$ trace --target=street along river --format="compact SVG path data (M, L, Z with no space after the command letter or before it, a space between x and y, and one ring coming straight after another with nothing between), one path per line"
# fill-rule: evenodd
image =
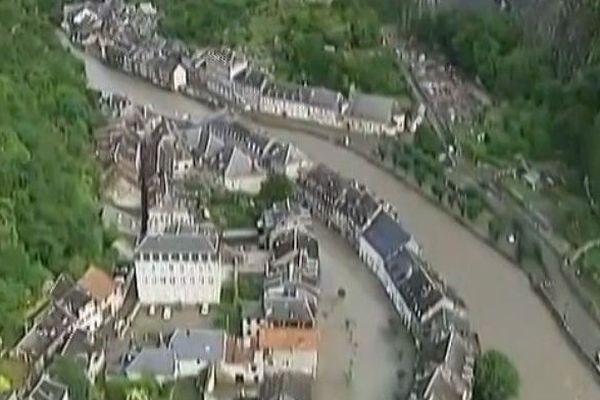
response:
M521 375L522 383L520 400L579 400L600 399L600 388L591 372L576 355L544 305L532 291L524 274L466 230L460 224L388 174L347 150L297 130L270 129L266 131L274 137L294 143L316 162L323 162L347 177L354 178L370 187L374 192L397 208L406 226L423 246L425 257L462 296L469 307L472 324L479 334L484 348L497 348L507 353L517 366ZM80 55L84 58L90 87L128 96L136 103L153 105L155 111L169 115L189 114L196 120L210 115L211 111L194 101L177 94L166 92L134 78L110 69L91 57Z

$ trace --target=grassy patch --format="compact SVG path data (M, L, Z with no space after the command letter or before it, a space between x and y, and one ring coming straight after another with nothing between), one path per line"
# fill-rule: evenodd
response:
M27 364L23 361L11 358L2 358L0 361L0 376L6 379L10 385L8 390L21 387L24 383L28 373L29 369ZM0 393L4 388L0 387Z

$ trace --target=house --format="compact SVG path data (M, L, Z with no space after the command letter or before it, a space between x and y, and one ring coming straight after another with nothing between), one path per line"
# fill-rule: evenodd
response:
M266 298L264 302L265 316L265 325L259 328L259 348L263 349L265 356L265 372L269 374L281 372L295 372L314 377L316 376L318 359L318 348L320 336L316 321L316 304L312 303L307 299L288 297Z
M262 182L267 178L267 174L263 170L257 169L253 158L238 147L233 145L228 145L223 148L207 161L206 165L218 175L223 185L230 191L239 191L254 194L259 193Z
M320 275L319 248L317 239L305 230L297 227L282 232L271 238L271 246L273 256L266 269L264 284L264 294L266 298L279 297L277 296L304 298L308 299L311 303L317 303L320 295L319 287Z
M372 222L363 233L359 240L359 251L360 257L367 265L372 270L376 273L385 267L385 263L389 260L402 249L407 249L416 254L420 254L420 247L411 234L406 231L401 224L388 211L380 211L375 217Z
M331 226L335 220L336 206L350 185L350 181L343 178L340 175L323 164L320 164L311 169L304 175L300 177L300 186L302 190L302 196L311 210L312 214L317 216L328 225Z
M285 174L290 180L296 180L302 170L309 168L312 162L305 156L305 154L292 144L280 142L272 142L265 150L259 160L259 165L264 169L272 173Z
M120 233L134 237L139 233L141 226L141 217L137 210L130 210L110 204L106 203L102 205L101 217L103 225L107 227L114 227Z
M94 382L104 368L105 362L105 352L102 343L96 342L93 334L78 329L72 332L67 339L65 344L60 354L76 361L81 368L90 382Z
M365 188L361 187L354 181L351 186L344 192L343 196L335 205L333 224L341 234L344 237L349 241L351 245L358 249L359 240L360 236L382 209L383 205Z
M159 234L149 233L140 243L135 252L135 267L138 296L142 304L200 304L204 303L215 304L219 302L221 289L221 258L218 250L219 246L218 236L213 232L199 232L178 227L178 231Z
M164 347L156 348L144 348L135 355L130 363L125 368L125 375L130 380L136 380L140 379L144 376L151 375L160 384L175 380L179 375L177 369L175 355L173 351Z
M268 75L257 69L249 69L238 75L233 79L233 88L236 100L245 105L248 110L254 111L258 110L260 98L268 82Z
M304 87L287 84L286 85L270 83L266 85L259 102L259 111L266 114L272 114L286 118L305 120L309 120L309 108L307 101L310 94L310 90Z
M404 131L405 119L405 113L399 109L396 101L392 98L369 94L365 94L354 91L350 93L348 104L344 113L347 128L351 131L367 134L381 135L382 134L392 135Z
M29 400L69 400L69 391L67 386L50 378L49 376L45 374L42 377L35 386L27 398Z
M313 88L309 88L309 94L306 100L308 107L308 119L319 124L337 127L342 127L342 122L341 115L343 100L343 95L339 92L334 91L323 87L317 87Z
M171 80L172 84L172 89L176 91L182 90L187 84L187 71L185 67L179 62L172 71L172 76Z
M241 315L242 313L242 337L245 342L253 339L258 339L259 328L264 324L264 314L262 304L260 301L245 301L242 305Z
M224 331L208 329L178 329L172 334L167 347L174 352L177 368L178 377L184 377L197 375L201 371L213 365L218 364L222 361L224 353L225 341L225 336Z
M277 373L266 378L264 383L261 385L259 393L259 400L312 400L312 383L311 379L301 374L285 373Z
M222 47L223 48L211 48L202 53L200 66L203 68L203 71L209 81L214 80L227 81L231 81L246 70L248 66L248 60L242 55L231 49Z
M78 285L88 293L96 303L101 312L105 312L114 317L122 305L124 300L124 294L123 290L124 282L115 280L105 271L93 265L92 264L78 282Z
M217 381L222 382L241 384L257 384L263 381L264 377L264 367L263 354L262 350L258 348L256 339L252 340L245 340L235 337L228 337L226 341L224 356L222 361L218 368L217 375Z
M260 244L267 248L270 246L270 241L271 235L283 230L284 231L296 226L300 227L311 228L312 220L309 210L302 206L297 202L289 200L273 204L270 208L264 209L257 223L258 230L261 237L259 238Z
M148 209L147 230L148 234L160 234L164 233L173 226L181 226L194 227L198 223L196 214L191 208L186 200L176 196L166 195L159 199L157 203Z
M442 399L448 399L471 400L474 381L474 373L475 361L480 349L473 336L464 336L452 331L447 339L431 348L425 348L422 353L423 360L418 368L415 378L416 384L410 396L410 400L421 399L429 400Z

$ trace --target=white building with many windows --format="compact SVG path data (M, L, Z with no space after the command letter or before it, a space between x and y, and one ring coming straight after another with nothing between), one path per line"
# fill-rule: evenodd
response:
M164 233L150 234L142 240L135 252L135 268L139 301L143 304L213 304L219 302L221 287L221 261L218 249L218 238L214 233L188 232L178 232L174 233Z

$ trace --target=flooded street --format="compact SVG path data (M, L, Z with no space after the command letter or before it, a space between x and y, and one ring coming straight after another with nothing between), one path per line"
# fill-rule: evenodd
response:
M407 227L424 247L425 256L447 281L457 289L469 306L472 323L479 334L484 348L494 347L506 352L516 364L522 379L521 400L575 400L600 399L600 387L589 370L575 355L545 307L532 291L524 274L468 232L451 218L387 174L349 151L306 134L278 129L268 129L269 133L278 138L296 143L313 161L326 163L347 177L356 178L395 206ZM326 347L320 357L320 374L324 385L331 385L334 389L346 384L342 377L330 372L329 363L348 363L345 326L339 324L350 314L357 320L356 333L358 340L357 358L366 362L358 361L355 370L355 385L350 398L384 399L395 372L393 353L381 338L380 331L386 320L388 303L374 281L360 275L358 258L334 238L327 239L328 232L319 232L322 237L325 291L330 295L337 285L345 285L349 294L344 302L333 306L332 313L323 323L327 325L324 340ZM138 104L152 103L156 110L170 115L186 113L198 118L211 114L210 110L182 96L162 91L131 77L111 70L93 59L86 57L86 68L91 86L127 95ZM318 382L317 391L326 389ZM335 399L333 392L328 399Z
M408 376L414 359L413 346L410 336L405 331L397 338L390 333L388 319L395 316L392 306L374 275L368 271L348 245L338 235L317 224L315 231L319 240L322 270L320 324L322 331L322 344L319 354L319 365L318 378L315 385L315 399L320 400L391 400L402 383L403 388L410 383ZM345 374L350 368L351 358L354 358L353 378L348 385ZM339 288L346 290L346 296L342 299L336 294ZM401 382L397 376L399 368L407 373Z

